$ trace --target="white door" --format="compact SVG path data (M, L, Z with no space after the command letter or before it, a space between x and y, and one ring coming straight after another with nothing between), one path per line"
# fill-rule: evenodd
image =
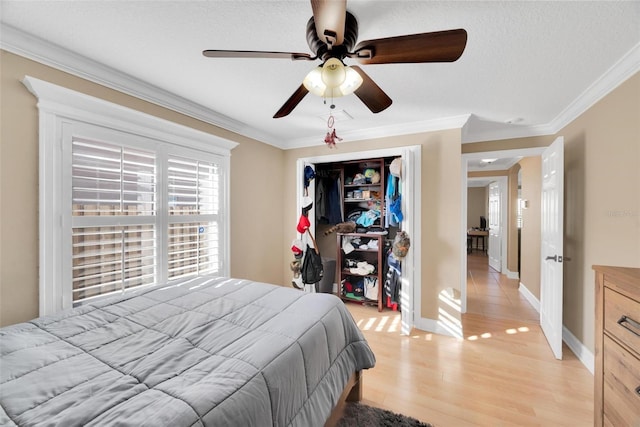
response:
M420 170L414 166L421 163L420 150L407 149L403 149L402 154L402 177L401 181L403 196L401 200L401 205L402 212L406 212L410 215L405 215L402 224L402 229L407 232L409 236L416 235L416 230L413 222L409 220L411 212L415 212L416 207L414 197L405 197L405 195L415 194L417 188L416 183L420 183ZM410 335L415 323L416 317L414 310L414 305L415 291L413 283L420 283L415 281L415 270L413 267L417 261L416 250L411 250L402 263L401 311L401 335Z
M501 226L501 190L498 182L493 182L489 185L488 228L489 228L488 245L488 250L489 266L499 272L501 271L501 237L502 233Z
M559 137L542 154L541 230L541 275L540 298L540 323L549 344L556 358L562 360L563 263L563 227L564 153L563 137Z

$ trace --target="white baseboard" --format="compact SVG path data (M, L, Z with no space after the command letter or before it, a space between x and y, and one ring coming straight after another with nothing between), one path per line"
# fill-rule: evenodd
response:
M595 363L594 355L585 347L583 343L578 340L564 325L563 327L563 340L569 348L589 371L594 375L594 371Z
M518 290L539 314L540 311L540 302L528 289L522 282L521 282L520 281Z
M506 270L506 275L508 279L519 279L519 272L513 272L507 269Z

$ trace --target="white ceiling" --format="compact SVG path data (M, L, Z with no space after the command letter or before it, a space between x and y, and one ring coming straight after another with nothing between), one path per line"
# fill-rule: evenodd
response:
M336 132L345 141L463 126L463 142L553 133L622 81L640 69L640 1L549 1L364 1L349 0L346 7L359 21L359 40L459 28L468 31L468 44L461 58L455 63L366 65L362 67L393 100L391 108L374 115L353 95L336 100L337 111L346 111L352 120L336 119ZM311 53L305 39L305 26L312 13L309 1L1 1L2 48L63 69L282 148L323 144L328 110L320 98L308 94L289 116L279 119L271 118L298 86L308 71L320 62L273 59L212 59L201 56L203 49L266 50Z

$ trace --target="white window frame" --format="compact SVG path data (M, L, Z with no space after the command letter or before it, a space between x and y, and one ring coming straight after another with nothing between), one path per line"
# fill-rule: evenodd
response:
M39 316L48 315L72 307L71 294L71 282L65 280L70 270L71 238L71 204L70 193L71 171L64 168L65 156L70 154L70 147L65 148L64 139L70 140L69 132L89 125L125 133L154 141L159 146L176 153L193 150L210 154L220 158L222 185L220 220L221 275L229 276L230 231L229 200L230 154L237 143L197 130L41 80L26 75L22 83L38 98L39 122ZM166 244L165 230L158 229L159 237L158 244ZM160 270L165 269L164 260L160 260ZM160 273L160 279L165 278L164 273Z

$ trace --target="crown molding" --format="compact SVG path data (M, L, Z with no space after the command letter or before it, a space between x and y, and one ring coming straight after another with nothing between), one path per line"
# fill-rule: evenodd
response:
M275 137L256 130L247 124L236 120L224 115L127 74L49 42L45 40L22 31L3 22L0 33L0 48L7 51L104 86L171 110L219 127L238 134L283 148Z

